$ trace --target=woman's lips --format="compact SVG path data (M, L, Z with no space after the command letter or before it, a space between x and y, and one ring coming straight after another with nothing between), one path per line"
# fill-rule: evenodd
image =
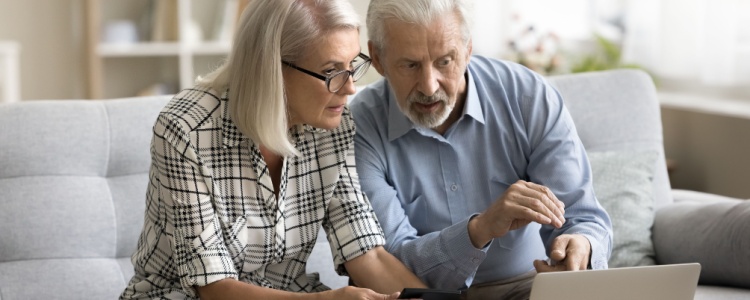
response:
M332 112L334 112L338 113L343 112L345 106L343 103L342 105L332 106L327 107L326 109Z

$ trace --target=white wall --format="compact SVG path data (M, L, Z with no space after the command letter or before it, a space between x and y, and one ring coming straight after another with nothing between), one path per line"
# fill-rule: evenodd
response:
M73 99L86 97L86 66L84 36L84 0L0 0L0 40L15 40L21 43L21 99ZM698 113L667 109L663 111L666 153L678 162L678 168L672 179L675 187L698 190L732 196L750 198L750 120L722 117ZM503 45L505 39L496 28L502 28L507 21L484 14L476 17L473 25L475 52L496 57L501 51L497 48ZM476 0L475 10L506 10L505 1L489 0ZM364 20L369 0L350 0ZM372 69L362 83L372 82L380 77ZM366 28L362 28L361 45L366 53ZM127 63L116 67L125 69L131 67Z
M85 96L85 87L84 24L83 0L0 0L0 40L14 40L20 42L20 79L21 83L20 94L21 99L61 99L79 98Z
M746 199L750 199L750 118L744 118L700 112L676 108L662 108L662 121L664 128L664 136L665 152L668 158L673 159L676 163L676 168L670 176L673 188L689 189L714 193Z

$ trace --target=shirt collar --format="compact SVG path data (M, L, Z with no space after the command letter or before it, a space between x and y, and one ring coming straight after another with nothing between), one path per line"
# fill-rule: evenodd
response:
M248 138L245 135L241 133L232 120L229 114L228 95L228 90L225 90L221 95L220 99L221 111L222 129L222 133L223 145L229 147L233 147L237 145Z
M400 109L397 102L396 97L389 85L386 85L389 104L388 119L388 137L390 142L404 135L409 131L413 129L418 129L418 126L406 117ZM476 84L471 72L467 69L468 78L467 83L467 93L466 102L464 108L463 115L467 115L482 124L485 124L485 120L477 91Z
M464 107L464 115L467 115L473 118L482 124L485 124L485 120L478 93L477 84L470 71L471 65L467 69L468 78L467 85L467 97L466 104Z

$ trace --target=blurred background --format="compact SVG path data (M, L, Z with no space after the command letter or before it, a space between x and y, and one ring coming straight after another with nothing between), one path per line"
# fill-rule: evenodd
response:
M547 76L621 68L638 68L650 73L658 89L662 108L665 145L673 187L702 191L742 198L750 198L750 32L750 0L473 0L472 21L474 54L516 61ZM192 84L194 79L219 65L229 49L229 39L238 14L249 0L0 0L0 104L45 99L97 99L173 93ZM364 20L369 0L350 0ZM361 83L367 84L380 78L372 69ZM366 34L361 36L362 47L366 50Z

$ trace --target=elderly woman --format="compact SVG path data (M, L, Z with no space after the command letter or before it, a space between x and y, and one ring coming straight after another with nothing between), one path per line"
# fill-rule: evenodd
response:
M231 52L225 64L189 89L182 91L173 98L156 119L151 147L152 163L144 224L138 247L132 258L136 272L120 299L160 298L178 299L395 299L403 287L425 287L422 283L396 259L383 249L385 239L368 201L360 190L353 154L354 125L347 106L347 97L355 92L354 83L369 67L370 59L359 51L359 20L347 0L257 0L251 2L241 17ZM347 287L331 291L318 280L318 276L305 273L305 267L321 226L326 231L338 272L349 276L358 287Z

